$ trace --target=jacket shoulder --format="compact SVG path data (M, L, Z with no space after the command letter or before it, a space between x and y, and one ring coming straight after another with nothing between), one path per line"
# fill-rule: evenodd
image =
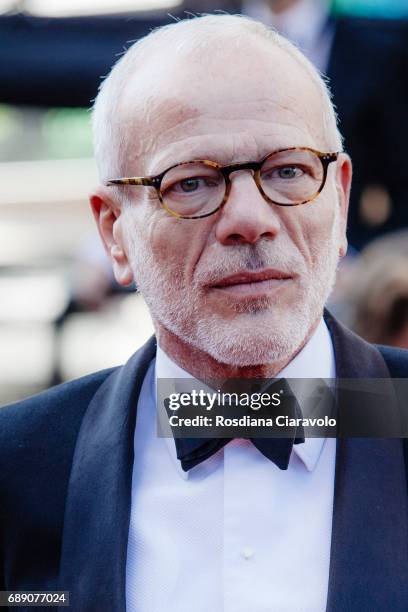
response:
M75 439L84 413L89 403L99 387L116 368L111 368L71 381L58 385L31 397L6 406L0 407L0 466L13 463L17 459L21 460L25 457L33 459L33 454L39 456L44 454L43 448L49 450L53 447L62 450ZM0 467L0 482L3 471Z
M67 490L76 443L83 416L91 400L99 388L114 369L99 372L52 388L22 401L0 408L0 585L26 590L44 588L55 589L61 542ZM36 567L49 568L42 573L31 571Z
M408 350L381 345L375 345L382 355L390 371L391 377L396 378L408 378Z

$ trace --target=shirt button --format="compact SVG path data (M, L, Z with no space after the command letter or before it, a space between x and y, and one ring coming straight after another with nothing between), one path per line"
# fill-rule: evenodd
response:
M244 559L247 560L251 559L254 555L254 550L250 547L245 547L241 550L241 554Z

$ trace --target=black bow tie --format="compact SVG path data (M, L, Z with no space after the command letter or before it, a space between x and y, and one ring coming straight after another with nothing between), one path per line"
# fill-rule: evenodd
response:
M176 447L177 457L180 460L183 471L187 471L206 460L231 441L234 438L186 438L174 437ZM249 438L256 448L266 457L274 463L282 470L287 470L294 443L295 444L305 443L303 427L301 427L291 429L290 437L281 438L277 437L265 438L256 437ZM302 418L302 412L296 399L292 396L293 400L284 412L290 417ZM265 387L263 391L271 392L278 383L280 388L283 382L287 387L287 380L281 379Z
M200 439L200 444L197 448L194 443L197 439L187 439L175 438L177 456L180 461L183 470L187 471L209 458L232 440L223 438L219 439ZM282 470L287 470L293 446L293 444L299 444L304 442L304 438L296 437L295 439L285 438L251 438L251 441L260 452L274 463Z

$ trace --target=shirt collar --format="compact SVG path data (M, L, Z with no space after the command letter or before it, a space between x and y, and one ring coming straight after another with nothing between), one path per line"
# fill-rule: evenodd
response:
M300 404L302 394L306 392L307 384L306 379L313 379L317 378L331 380L335 378L335 360L332 342L327 326L322 318L309 340L301 350L277 376L289 379L299 379L300 387L293 389ZM156 358L154 383L160 378L176 379L181 378L192 378L192 375L175 363L158 344ZM309 472L315 469L324 445L325 438L306 438L304 444L293 445L293 451L303 463ZM184 472L177 457L173 438L165 437L164 440L176 470L184 480L188 480L188 472ZM154 384L153 394L156 407L156 384Z

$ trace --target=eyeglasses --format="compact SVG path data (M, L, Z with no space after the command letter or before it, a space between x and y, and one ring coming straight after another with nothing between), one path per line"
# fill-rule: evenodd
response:
M338 159L339 152L323 153L307 147L296 147L274 151L258 162L247 162L223 166L209 160L196 160L177 164L154 176L111 179L107 182L106 186L121 185L134 185L152 187L156 189L159 200L168 213L177 218L190 219L204 218L217 212L227 201L231 188L230 174L242 170L251 170L260 193L267 202L281 206L296 206L312 202L322 191L326 181L329 164Z

